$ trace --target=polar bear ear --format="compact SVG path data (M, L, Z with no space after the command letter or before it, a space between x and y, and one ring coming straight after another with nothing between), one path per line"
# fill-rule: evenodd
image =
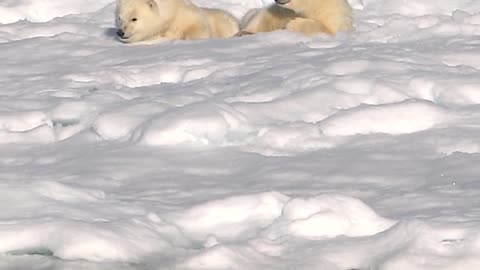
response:
M157 3L153 0L148 0L147 3L152 10L155 10L157 7Z

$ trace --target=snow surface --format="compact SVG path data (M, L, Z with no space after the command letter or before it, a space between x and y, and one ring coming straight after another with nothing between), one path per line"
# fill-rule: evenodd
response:
M126 45L115 40L113 0L2 0L0 6L0 269L97 269L101 270L164 269L216 269L429 270L480 269L480 139L480 0L350 0L354 9L355 31L332 37L325 35L309 37L283 31L220 40L172 41ZM196 0L199 5L227 9L238 17L269 2L260 0Z

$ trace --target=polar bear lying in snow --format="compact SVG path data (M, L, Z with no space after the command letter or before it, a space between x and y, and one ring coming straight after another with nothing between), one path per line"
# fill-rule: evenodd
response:
M284 29L309 35L317 33L327 33L333 35L340 31L348 31L352 29L352 10L347 0L275 0L275 3L263 9L252 10L245 16L242 23L243 27L239 35L246 34L251 34L259 32L265 32Z
M239 30L239 26L236 18L224 11L217 9L202 8L194 5L188 0L117 0L116 16L117 34L122 42L129 43L155 39L159 38L174 39L184 39L188 40L195 39L216 38L233 37Z

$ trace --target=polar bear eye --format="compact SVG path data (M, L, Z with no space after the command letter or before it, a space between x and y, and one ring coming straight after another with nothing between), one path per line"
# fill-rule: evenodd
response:
M137 18L132 18L131 21L136 22L137 20Z

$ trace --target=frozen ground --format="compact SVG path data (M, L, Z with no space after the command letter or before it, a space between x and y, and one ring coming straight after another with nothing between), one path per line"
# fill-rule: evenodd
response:
M353 0L355 31L332 38L327 36L306 37L282 31L222 40L179 41L125 46L113 37L113 0L2 0L0 10L0 269L130 270L134 269L275 270L368 270L474 270L480 267L480 0ZM237 16L265 4L260 0L197 0L197 4L228 9Z

